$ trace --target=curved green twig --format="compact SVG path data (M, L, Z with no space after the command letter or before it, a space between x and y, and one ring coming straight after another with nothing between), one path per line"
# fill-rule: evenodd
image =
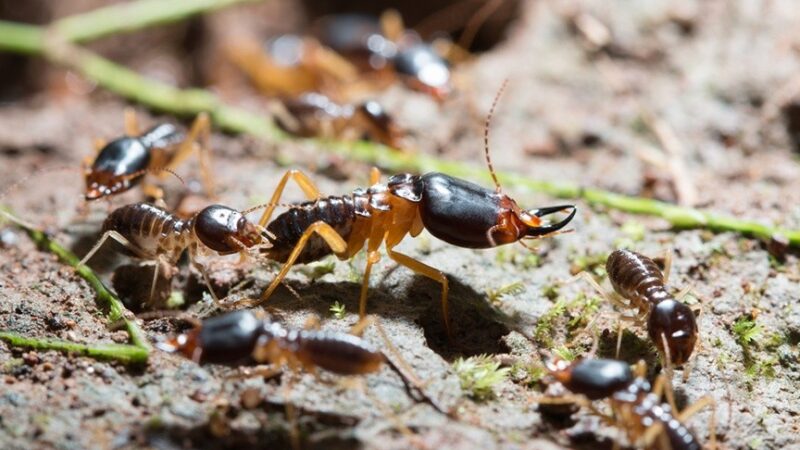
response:
M146 364L148 357L148 350L138 345L115 344L114 343L85 345L57 339L42 338L32 338L9 332L0 331L0 340L5 341L14 347L22 347L40 350L53 350L78 354L99 359L114 360L126 364Z
M42 231L32 227L7 211L0 209L0 215L4 217L25 231L36 244L41 249L56 255L62 262L74 268L76 273L87 281L96 294L97 300L101 307L108 309L107 319L112 323L122 320L129 335L132 345L141 349L147 356L150 346L144 334L135 321L126 317L126 309L122 303L102 282L88 266L79 264L80 260L75 255L48 236ZM122 355L121 360L127 357Z

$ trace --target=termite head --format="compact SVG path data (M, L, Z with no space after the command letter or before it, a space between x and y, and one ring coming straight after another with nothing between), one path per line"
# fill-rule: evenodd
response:
M692 353L696 342L698 331L697 325L693 311L686 305L672 298L660 302L653 306L648 319L648 331L651 338L660 351L664 352L664 340L667 345L671 362L676 365L682 365L688 360Z
M430 95L438 101L443 101L452 90L450 70L447 63L430 45L420 42L408 46L399 51L393 60L396 72L405 77L407 84L412 88Z
M208 363L233 365L247 360L251 357L254 347L263 327L262 323L254 313L248 310L242 310L205 320L202 325L189 331L156 344L158 349L171 353L180 353L185 357L199 363Z
M519 241L523 239L541 237L555 232L566 226L574 217L576 210L574 206L568 205L543 208L527 211L521 210L514 200L501 192L490 190L470 182L439 173L430 173L420 177L418 190L421 194L420 205L420 215L424 225L434 236L454 245L470 248L488 248ZM571 211L565 218L552 223L541 220L546 216L563 211Z
M132 188L141 178L147 169L150 162L150 152L140 139L132 137L122 137L111 142L101 149L91 167L86 169L85 179L86 185L85 197L87 201L95 200L107 196L118 194Z
M239 252L252 247L261 243L263 238L263 230L251 222L239 211L220 205L211 205L199 212L195 217L193 227L195 235L204 245L221 254L229 254Z
M571 363L561 360L557 360L547 363L551 376L573 393L584 395L591 400L606 398L631 384L634 379L630 366L622 361L607 359L584 359Z

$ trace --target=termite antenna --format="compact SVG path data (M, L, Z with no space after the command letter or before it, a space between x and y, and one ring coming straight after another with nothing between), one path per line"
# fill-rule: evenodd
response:
M120 179L125 180L129 180L134 179L148 173L167 172L174 176L181 182L183 186L187 186L185 180L173 170L166 167L159 168L150 168L142 170L120 177Z
M496 187L496 191L499 193L502 189L494 170L489 151L489 131L493 115L496 107L508 83L508 78L506 78L500 88L495 97L488 114L485 123L484 135L485 157L490 174Z
M288 203L275 203L267 202L269 203L264 203L253 206L239 212L244 215L246 215L260 209L268 207L273 206L288 208L299 208L300 205Z

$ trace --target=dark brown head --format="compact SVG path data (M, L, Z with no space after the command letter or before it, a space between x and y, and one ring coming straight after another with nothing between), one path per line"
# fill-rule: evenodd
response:
M693 311L686 305L673 299L667 299L653 306L648 319L648 331L651 338L658 348L664 352L664 340L666 340L671 362L677 366L684 364L692 354L697 339L698 331L697 325Z
M205 320L201 326L157 344L157 348L170 353L180 353L185 357L201 364L207 363L233 365L247 361L252 355L255 344L263 329L263 322L249 310L241 310Z
M221 254L232 254L250 248L261 243L263 238L262 231L259 227L247 220L241 212L221 205L211 205L199 212L194 219L194 233L204 245Z
M634 377L629 365L622 361L607 359L583 359L570 364L563 361L558 361L549 364L551 375L573 393L583 395L592 400L596 400L609 397L616 392L629 386L633 382Z
M381 104L375 101L367 101L356 107L356 119L362 121L367 134L370 139L388 146L396 148L401 148L402 133L391 117L386 111Z
M130 137L124 137L115 140L106 145L98 154L91 167L87 168L85 179L86 185L85 197L87 201L95 200L103 197L121 193L136 185L144 175L150 163L150 151L138 138Z

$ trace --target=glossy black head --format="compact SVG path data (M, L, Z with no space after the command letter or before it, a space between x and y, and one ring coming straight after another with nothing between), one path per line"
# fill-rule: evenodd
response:
M205 320L201 326L157 345L162 350L170 352L177 352L194 361L203 364L207 363L218 364L234 365L248 361L252 354L254 347L263 327L262 322L250 311L242 310Z
M562 370L553 373L556 379L572 392L583 395L592 400L606 398L618 391L625 388L631 384L634 377L629 365L622 361L606 359L584 359L576 362Z
M136 185L141 179L151 160L150 148L145 145L138 138L130 137L122 137L107 144L98 154L93 164L88 170L85 178L86 184L85 200L93 200L123 192Z
M194 219L194 233L204 245L221 254L235 253L262 243L262 232L257 226L247 220L242 213L222 205L211 205L199 212Z
M424 226L436 237L454 245L470 248L488 248L518 241L523 238L542 236L556 231L567 225L574 216L576 209L572 206L560 206L528 211L521 210L511 198L504 194L495 190L490 190L467 181L439 173L430 173L421 177L423 185L420 212ZM565 219L553 224L544 224L540 218L566 209L573 209Z
M648 320L648 331L651 338L658 348L663 352L664 348L662 335L666 337L671 362L677 366L684 364L692 354L696 342L698 331L696 320L693 311L686 305L673 299L667 299L656 304L651 310Z
M393 61L396 72L402 76L411 87L431 95L438 100L442 100L452 91L450 70L447 63L430 45L420 42L404 47L398 51Z

